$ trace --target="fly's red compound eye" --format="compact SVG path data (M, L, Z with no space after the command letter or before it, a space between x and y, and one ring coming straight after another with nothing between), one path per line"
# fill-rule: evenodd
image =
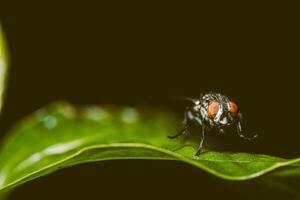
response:
M212 101L209 105L207 110L208 114L209 117L213 119L217 114L219 110L219 102L217 101Z
M237 114L238 110L238 108L236 104L234 102L230 101L229 104L230 108L230 112L233 114Z

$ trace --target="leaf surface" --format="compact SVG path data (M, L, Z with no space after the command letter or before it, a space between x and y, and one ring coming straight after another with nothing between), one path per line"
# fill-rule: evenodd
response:
M174 160L185 162L223 179L230 180L246 180L258 177L266 173L280 168L278 176L292 176L299 174L300 158L290 160L266 155L258 155L243 153L234 153L206 151L197 158L193 157L198 145L190 141L172 140L166 136L177 132L181 123L172 112L144 109L136 109L128 107L122 108L91 106L76 108L69 104L60 102L39 110L16 125L9 133L2 146L0 153L0 191L6 191L16 186L33 179L50 173L58 169L82 163L105 160L122 159L139 159Z

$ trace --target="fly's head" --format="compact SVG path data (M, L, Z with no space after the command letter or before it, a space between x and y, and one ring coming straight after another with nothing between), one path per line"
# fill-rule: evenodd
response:
M203 101L206 111L208 120L210 120L211 124L212 124L220 129L225 129L229 127L233 124L238 120L238 108L236 104L227 97L225 95L219 94L211 94L213 93L203 96Z

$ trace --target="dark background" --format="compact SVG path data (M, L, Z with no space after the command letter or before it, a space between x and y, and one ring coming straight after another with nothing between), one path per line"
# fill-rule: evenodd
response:
M299 66L299 13L294 5L251 3L247 4L225 3L201 4L166 2L118 2L104 3L88 1L44 1L30 0L26 1L0 0L0 17L8 41L11 59L11 66L5 103L0 122L1 138L18 119L55 100L66 100L76 104L102 104L109 103L134 106L141 103L168 108L182 114L185 105L173 98L177 96L198 97L200 92L217 91L224 93L236 100L245 118L245 129L250 132L259 132L259 138L254 142L248 143L240 140L236 137L228 136L232 150L275 155L289 158L299 156L299 133L298 129L299 97L299 75L296 70ZM241 198L239 192L232 192L228 187L238 190L237 184L230 185L185 164L175 162L153 161L106 161L101 163L87 164L60 171L27 184L16 190L11 199L79 198L88 197L92 199L102 195L113 198L140 198L166 196L167 198L200 196Z

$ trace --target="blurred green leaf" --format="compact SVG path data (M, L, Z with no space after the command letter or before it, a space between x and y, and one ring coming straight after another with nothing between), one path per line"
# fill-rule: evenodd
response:
M287 175L294 176L292 169L300 169L300 158L290 160L264 155L255 155L243 153L233 153L206 151L198 159L194 157L197 145L190 141L184 141L167 139L167 135L176 133L179 128L180 122L172 112L158 111L142 108L137 109L126 107L122 108L90 106L77 108L65 103L57 103L36 111L33 115L26 118L13 128L4 141L0 154L0 191L6 191L25 182L50 173L58 169L81 163L104 160L121 159L151 159L174 160L185 162L223 179L230 180L246 180L261 176L266 173L280 168L282 175L284 170L283 166L289 166Z
M7 53L5 41L1 25L0 23L0 110L1 112L3 102L3 98L4 94L5 86L6 79L8 67L8 55Z

